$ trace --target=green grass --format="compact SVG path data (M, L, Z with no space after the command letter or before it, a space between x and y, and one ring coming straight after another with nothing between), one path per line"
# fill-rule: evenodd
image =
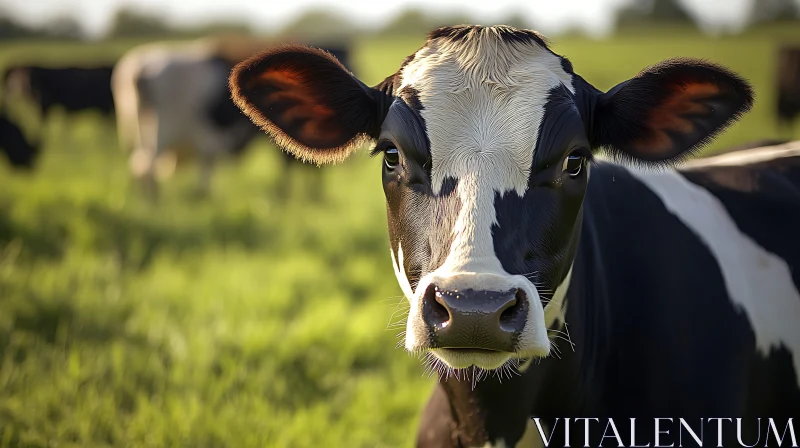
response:
M55 118L46 128L48 142L39 168L32 174L16 173L0 166L0 447L180 446L377 447L412 446L420 409L433 385L418 361L396 348L398 328L386 329L396 309L405 309L391 270L378 162L361 153L345 164L320 170L302 167L286 174L277 152L262 139L237 163L227 163L216 173L213 196L205 201L191 199L196 172L184 169L166 185L159 205L143 202L128 177L125 155L117 149L114 132L99 117ZM697 56L724 63L754 82L760 97L753 111L709 149L777 135L772 113L772 55L777 38L765 35L719 39L663 34L646 37L626 35L604 43L571 38L553 41L554 50L570 57L579 73L603 90L633 75L644 66L670 56ZM395 70L402 58L420 46L421 39L395 40L376 39L359 42L356 57L357 70L368 83L376 83ZM23 55L70 59L113 57L130 44L123 43L88 46L38 43L0 46L0 65ZM322 176L323 199L315 201L308 195L309 176ZM281 197L275 187L287 180L293 187L289 198Z

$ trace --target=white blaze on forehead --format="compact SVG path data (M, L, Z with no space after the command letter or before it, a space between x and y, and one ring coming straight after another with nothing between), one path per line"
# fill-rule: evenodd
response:
M549 94L553 88L563 84L574 93L571 75L563 70L560 58L533 41L522 43L501 40L492 28L487 28L455 43L441 38L429 42L402 71L400 89L407 86L414 88L423 107L421 113L426 125L432 159L431 176L434 193L438 193L446 177L458 179L457 193L461 202L461 208L453 233L454 238L447 260L438 271L453 272L464 271L505 273L494 253L491 226L496 223L494 204L495 194L513 191L522 196L526 191L533 155Z

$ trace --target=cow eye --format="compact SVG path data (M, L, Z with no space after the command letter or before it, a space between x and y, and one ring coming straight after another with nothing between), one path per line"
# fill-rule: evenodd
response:
M562 167L562 171L568 175L573 178L577 177L582 171L586 160L584 156L577 154L573 153L568 156L564 161Z
M400 160L399 155L398 149L395 147L390 147L384 150L384 163L388 169L393 169L398 165Z

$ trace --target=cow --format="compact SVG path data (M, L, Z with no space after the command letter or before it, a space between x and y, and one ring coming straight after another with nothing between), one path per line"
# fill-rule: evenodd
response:
M208 190L213 165L218 158L240 152L256 134L257 129L243 116L230 99L225 80L234 64L216 54L215 47L204 41L175 44L149 44L134 48L122 56L115 68L112 78L112 88L117 109L118 136L124 149L130 151L130 165L134 176L142 180L148 194L156 194L157 177L170 175L179 159L198 157L201 166L198 190L204 193Z
M259 131L231 100L227 84L228 75L235 64L254 52L246 52L252 43L235 40L202 39L186 43L170 44L158 43L145 45L132 49L121 58L114 71L112 82L117 109L118 134L123 148L131 152L130 167L135 177L141 179L147 192L152 195L157 191L157 178L171 175L180 160L199 158L200 166L197 192L205 196L209 191L213 168L220 158L239 155ZM297 160L285 152L284 163ZM341 49L341 54L347 56L346 49Z
M80 67L49 67L26 65L14 65L6 68L3 78L4 100L7 103L11 97L25 97L35 103L42 120L46 120L52 110L57 107L61 107L69 113L93 110L109 118L114 112L114 105L111 90L111 77L113 66L107 65Z
M28 141L22 131L7 115L4 111L0 110L0 149L5 155L11 166L18 169L29 170L34 166L38 153L38 145Z
M319 165L339 162L367 143L379 158L387 211L390 254L398 282L410 305L403 342L409 353L423 355L439 380L422 415L417 437L418 447L510 447L537 440L564 425L564 418L612 419L629 447L628 419L684 418L696 428L696 419L742 418L742 439L751 444L764 424L756 417L771 417L783 430L787 418L800 416L800 181L800 148L740 151L681 165L753 106L753 91L748 82L720 65L688 58L666 59L603 93L576 73L571 62L553 51L539 33L505 26L457 26L433 30L422 47L404 61L398 71L370 88L325 52L302 46L273 47L237 65L228 80L236 104L287 151ZM604 427L592 430L593 420L573 421L573 446L600 446ZM658 429L651 421L635 433L638 446L670 446ZM732 447L738 434L724 427L719 442ZM705 446L717 446L714 426L705 430ZM685 436L682 447L697 442Z
M777 94L776 109L779 125L786 133L790 133L792 126L797 115L800 114L800 47L796 47L784 46L779 49L777 67Z

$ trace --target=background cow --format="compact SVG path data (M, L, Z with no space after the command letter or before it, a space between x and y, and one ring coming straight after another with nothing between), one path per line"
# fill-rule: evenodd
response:
M4 111L0 110L0 149L5 155L11 165L16 168L30 169L34 165L38 152L38 146L29 142L22 131L7 115Z
M198 191L202 194L208 193L213 168L219 159L240 153L258 133L257 129L232 101L227 86L227 76L236 63L263 47L263 43L208 39L189 43L173 44L150 44L132 49L121 58L114 71L112 85L117 108L118 133L122 146L131 152L130 164L134 176L143 180L146 190L151 194L157 190L157 179L170 176L180 161L197 158L200 164ZM285 170L297 161L289 154L284 154ZM344 57L348 55L344 48L337 52Z
M105 116L111 116L115 110L111 90L111 82L112 66L83 67L50 67L18 65L6 68L3 78L4 101L8 102L11 97L22 97L34 102L44 121L55 107L61 107L68 112L94 110Z
M223 81L233 64L216 54L214 46L205 41L186 44L151 44L135 48L122 57L114 70L112 82L117 109L118 135L124 148L131 151L131 168L135 176L144 180L147 190L154 194L160 165L163 170L161 176L170 176L179 158L196 157L200 159L199 190L207 191L213 165L218 158L241 151L255 134L253 127L232 105Z
M373 153L383 155L382 172L392 259L398 281L410 304L404 343L408 352L425 354L441 380L422 419L418 442L422 446L515 446L531 428L531 417L540 417L553 429L557 418L695 418L743 417L744 440L752 441L761 429L757 417L769 416L783 422L800 414L800 243L800 149L739 151L679 171L646 169L667 166L687 158L752 107L753 94L749 83L722 67L698 60L674 59L656 65L603 93L575 73L569 60L552 52L538 33L507 27L462 26L436 30L396 73L370 89L326 53L300 46L272 49L237 66L230 79L236 104L287 150L316 163L338 163L367 141L376 143ZM706 439L728 446L735 444L737 432L725 431L720 441L710 429ZM653 426L637 431L636 441L653 443ZM587 436L588 446L600 445L603 428ZM611 159L634 162L634 166L599 159L602 148ZM627 427L622 427L623 440L633 440Z
M795 119L800 112L800 47L790 47L787 46L779 48L777 74L777 114L779 124L784 132L790 133Z

